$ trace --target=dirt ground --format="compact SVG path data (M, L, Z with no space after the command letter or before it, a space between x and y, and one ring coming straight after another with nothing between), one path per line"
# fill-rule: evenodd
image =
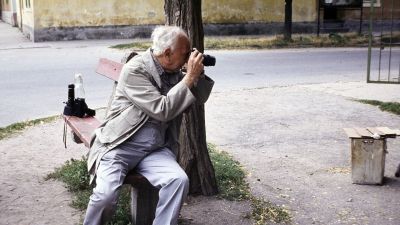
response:
M289 209L293 218L293 224L393 224L400 225L400 179L394 177L395 170L400 161L400 138L388 140L385 173L385 181L382 186L370 185L356 185L351 183L351 161L350 142L343 130L346 127L364 127L385 126L395 128L400 128L400 116L381 111L377 107L352 101L349 97L400 102L400 87L396 85L367 84L362 82L303 85L234 91L214 94L208 103L206 116L208 140L230 153L243 164L249 174L248 179L254 194Z
M64 187L62 182L51 180L45 180L46 175L54 171L55 167L60 167L64 162L72 158L80 160L87 150L82 145L78 145L68 139L67 149L64 148L62 140L63 122L61 118L56 121L32 127L19 134L7 139L0 141L0 155L2 176L0 178L0 225L56 225L62 225L81 224L84 212L78 211L70 207L72 196ZM211 197L198 196L196 197L189 197L182 211L182 224L251 224L250 220L244 217L250 213L250 202L233 202Z
M388 152L386 160L385 182L382 186L352 184L350 176L350 142L341 128L348 127L383 126L399 128L400 117L380 110L376 107L352 101L348 97L373 99L400 102L400 89L398 85L368 85L361 82L355 82L268 88L213 93L206 106L207 135L208 141L217 145L219 149L227 151L242 163L248 174L248 180L255 195L287 208L293 217L293 224L400 224L400 180L394 177L395 166L400 162L400 138L388 140ZM79 224L83 213L70 208L71 196L60 182L51 180L45 181L44 177L70 158L80 159L86 152L85 148L69 140L67 149L63 148L62 137L63 123L61 119L54 122L38 125L10 138L0 141L0 155L2 175L0 179L0 224L61 224ZM231 202L217 199L213 197L196 197L189 199L182 211L185 224L253 224L243 217L251 211L249 202Z

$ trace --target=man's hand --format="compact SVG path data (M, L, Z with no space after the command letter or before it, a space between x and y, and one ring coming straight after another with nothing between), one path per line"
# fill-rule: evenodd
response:
M188 60L187 67L187 73L183 79L183 80L189 88L193 87L193 86L198 80L201 76L204 70L203 61L203 55L204 54L200 53L196 48L191 54Z

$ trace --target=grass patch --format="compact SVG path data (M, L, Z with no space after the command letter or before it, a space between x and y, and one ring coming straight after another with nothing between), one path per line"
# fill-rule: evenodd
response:
M282 207L277 206L269 202L262 199L252 197L254 198L251 199L252 203L252 216L255 221L255 224L259 225L268 224L269 222L280 223L285 223L290 221L291 219L290 215L288 210Z
M217 150L215 145L211 144L208 144L209 151L211 160L215 170L215 174L220 193L219 192L219 197L229 200L239 201L244 200L250 200L252 207L251 217L252 217L257 225L267 224L271 221L275 223L282 223L289 222L291 218L288 210L282 207L275 205L272 203L261 198L256 197L251 194L249 186L245 179L246 175L240 163L234 160L228 153Z
M359 35L356 33L349 33L341 34L334 33L330 34L322 34L318 37L314 34L293 34L291 40L285 40L282 35L270 36L218 36L220 37L212 36L205 36L204 41L205 49L215 49L213 50L224 49L228 50L237 49L265 49L288 48L320 47L352 47L367 46L369 41L368 39L368 35ZM128 44L123 44L111 46L111 48L124 49L130 49L138 51L142 51L148 49L151 45L150 40L141 40ZM400 39L400 32L394 34L392 37L392 42L398 42ZM380 45L379 38L374 38L373 45L376 46ZM382 37L382 42L388 42L388 36Z
M7 138L29 127L36 126L34 125L41 124L51 122L56 120L59 116L52 116L50 117L49 117L38 119L27 121L15 123L10 125L6 127L0 127L0 140Z
M92 188L89 184L89 175L87 171L87 159L83 157L81 160L72 159L68 161L62 166L46 176L45 180L54 179L59 180L65 183L66 187L73 195L73 199L71 205L73 207L80 210L86 210L89 200L89 198L92 193ZM130 219L130 191L128 186L123 186L121 193L119 197L118 203L115 215L111 221L106 224L110 225L125 225L130 224L129 217Z
M221 152L216 149L215 145L209 144L208 147L210 155L215 171L216 177L220 192L219 197L229 200L233 200L237 201L244 200L251 200L252 210L251 217L255 220L256 224L266 224L270 221L277 223L287 222L291 220L290 216L287 210L262 199L251 195L249 186L245 179L246 175L243 169L238 162L234 160L227 152ZM87 159L83 157L80 161L72 159L66 162L62 167L58 168L52 173L46 176L46 180L51 179L56 179L64 182L68 190L73 193L73 198L71 206L77 209L85 210L89 201L89 197L92 192L92 187L89 186L89 176L86 165ZM124 186L118 201L117 210L112 220L107 224L112 225L121 225L130 224L129 220L130 216L130 205L129 186Z
M217 152L215 145L209 144L208 145L211 160L214 167L215 173L216 178L219 189L219 196L225 199L230 200L246 200L250 198L250 194L249 187L245 180L245 173L243 169L237 161L233 160L229 154L225 152Z
M122 49L126 49L141 50L145 50L151 47L151 42L147 41L142 41L138 42L135 42L127 44L120 44L112 46L111 47L111 48Z
M396 102L385 102L374 100L368 100L362 99L360 100L355 100L357 101L365 104L369 104L372 105L377 106L383 111L385 111L393 113L397 115L400 115L400 103Z

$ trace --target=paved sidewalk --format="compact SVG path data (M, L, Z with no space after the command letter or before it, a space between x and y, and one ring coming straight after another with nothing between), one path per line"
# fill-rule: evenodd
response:
M0 20L0 47L2 48L8 45L10 46L15 44L18 43L22 44L31 42L26 38L25 38L17 27L13 27L9 24L5 23L4 22Z
M67 48L75 47L98 46L109 46L118 44L131 43L133 39L124 39L102 40L77 40L45 42L33 42L23 35L21 31L17 27L13 27L9 24L5 23L0 20L0 50L15 49L40 48L62 48L69 47ZM136 42L143 39L134 39Z
M385 182L382 186L370 185L356 185L351 182L350 157L350 142L342 128L349 127L385 126L400 129L400 116L382 111L376 107L353 101L352 98L370 99L400 102L400 85L367 84L362 82L335 83L254 89L217 93L211 96L206 106L206 120L208 141L216 144L221 149L227 151L243 164L248 173L248 179L254 194L288 208L292 215L294 224L347 224L396 225L400 224L400 179L394 177L395 170L400 161L400 138L388 140L388 153L386 159Z

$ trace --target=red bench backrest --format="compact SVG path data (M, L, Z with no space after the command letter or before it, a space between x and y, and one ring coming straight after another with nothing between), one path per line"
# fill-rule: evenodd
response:
M100 58L99 63L96 70L97 73L115 81L118 81L119 76L123 66L123 64L104 58Z

